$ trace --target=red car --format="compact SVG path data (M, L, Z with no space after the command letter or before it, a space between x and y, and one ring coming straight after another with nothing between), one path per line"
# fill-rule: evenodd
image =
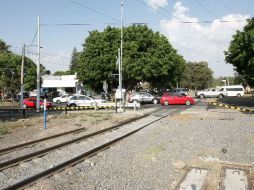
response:
M27 98L23 100L23 107L26 108L30 107L31 108L36 108L36 97L29 97L31 98ZM47 101L46 103L46 107L48 108L52 107L52 103ZM40 99L40 108L43 108L44 104L44 100Z
M190 105L195 103L195 100L192 98L187 96L175 95L166 94L162 96L160 100L160 102L162 105L177 104L181 104Z

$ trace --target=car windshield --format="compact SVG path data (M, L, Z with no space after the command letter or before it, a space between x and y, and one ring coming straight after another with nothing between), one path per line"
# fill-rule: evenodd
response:
M73 96L69 99L72 100L77 100L77 96Z

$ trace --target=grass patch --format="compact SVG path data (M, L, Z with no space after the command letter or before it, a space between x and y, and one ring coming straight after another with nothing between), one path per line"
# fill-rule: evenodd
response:
M15 107L19 106L19 103L17 102L0 102L0 108L1 106L5 107L6 106Z
M144 158L147 160L156 161L157 159L156 157L163 151L165 150L165 147L161 145L153 147L152 147L147 150Z
M251 134L248 138L250 144L254 144L254 134Z
M88 122L92 124L97 124L104 121L108 120L112 118L112 114L110 113L106 113L98 112L96 113L92 113L86 114L81 117L80 121L85 122L87 121Z
M0 135L4 135L8 134L9 131L7 127L5 126L1 126L0 129Z

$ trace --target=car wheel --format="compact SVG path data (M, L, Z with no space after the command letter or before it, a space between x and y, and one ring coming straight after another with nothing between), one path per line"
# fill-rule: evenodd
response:
M237 94L237 97L241 97L241 94Z
M152 103L153 101L153 104L158 104L158 100L157 99L153 99Z
M23 108L26 109L27 107L27 105L25 104L23 104Z
M205 98L204 94L201 94L200 97L201 99Z
M59 104L62 102L59 100L57 100L56 103Z
M222 97L223 99L223 95L221 94L217 97L221 99Z
M134 104L138 104L139 103L138 100L134 100L133 102Z
M77 105L75 104L70 104L70 107L77 107Z
M168 101L164 101L164 103L162 103L166 106L170 104L169 103Z
M191 103L188 99L185 103L187 105L191 105Z

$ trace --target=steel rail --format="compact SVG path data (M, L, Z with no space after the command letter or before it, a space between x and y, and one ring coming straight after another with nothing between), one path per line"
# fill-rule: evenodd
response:
M82 127L84 128L81 128L69 131L54 135L39 139L33 141L27 142L20 144L12 146L2 149L0 149L0 156L7 153L12 152L17 150L22 149L37 143L51 139L59 137L73 133L83 132L84 131L88 129L86 127Z
M5 161L0 163L0 171L11 167L17 165L22 162L31 160L34 158L42 156L48 153L65 146L82 141L88 138L107 132L118 128L126 124L130 123L148 116L161 110L162 109L155 109L157 110L148 113L141 116L132 118L111 127L107 128L88 134L82 136L78 138L74 139L58 144L54 146L50 147L37 151L21 156L20 157Z
M176 110L176 111L161 117L141 127L122 136L108 142L102 145L82 154L78 156L60 164L35 175L27 178L23 180L5 188L2 190L22 189L23 189L33 184L37 181L43 178L49 177L60 171L62 171L69 167L73 166L80 162L84 161L85 159L95 155L100 152L110 147L114 144L127 137L133 134L150 125L164 118L181 111L182 110Z

